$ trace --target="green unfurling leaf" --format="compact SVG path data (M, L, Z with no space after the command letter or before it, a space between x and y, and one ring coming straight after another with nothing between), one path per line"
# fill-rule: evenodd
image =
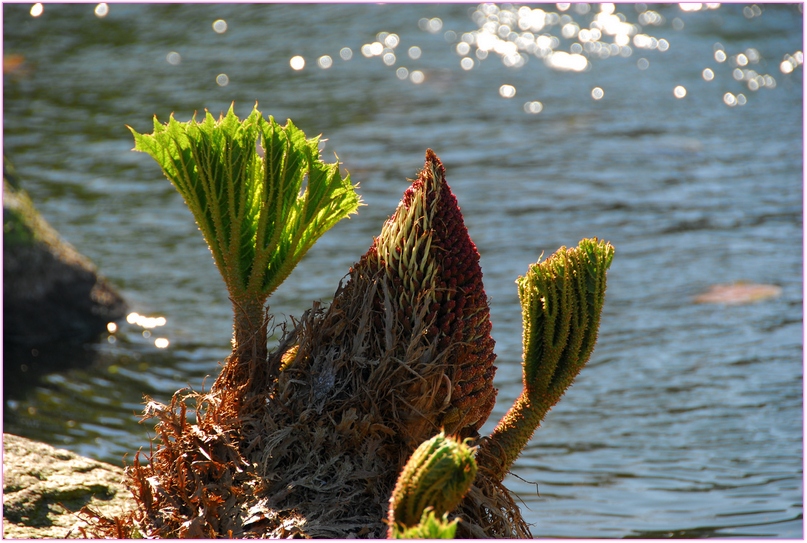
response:
M210 248L216 263L234 300L262 303L285 279L317 240L338 221L357 211L360 202L348 175L342 178L338 163L326 164L321 159L318 148L319 138L306 139L305 134L290 121L284 126L278 125L271 116L266 120L256 107L243 122L235 115L231 106L228 112L217 120L208 111L200 124L194 118L184 124L171 117L165 125L154 118L154 133L145 135L132 130L136 149L152 156L185 200Z
M546 261L532 264L526 275L517 280L523 315L524 382L526 390L533 390L545 396L559 398L588 360L595 344L606 289L606 272L613 258L614 250L610 244L592 239L583 239L576 248L568 249L562 247Z
M393 526L392 535L392 539L453 539L460 519L448 520L448 513L446 513L440 518L436 517L432 507L428 507L424 512L419 523L412 527L408 527L404 528L399 525Z
M424 442L414 451L401 472L391 497L388 513L388 520L390 527L389 535L394 538L397 532L404 533L405 528L412 528L424 523L428 510L443 516L443 525L448 521L446 515L456 508L475 480L477 472L474 450L465 442L459 440L441 433ZM432 518L430 526L436 529L434 522L439 525L440 521Z
M523 371L524 389L521 395L495 428L490 438L480 446L479 459L481 465L502 479L547 413L557 402L587 362L595 346L606 289L606 273L613 259L614 249L609 243L591 239L583 239L576 248L568 249L562 247L548 259L531 265L527 274L517 280L523 316Z

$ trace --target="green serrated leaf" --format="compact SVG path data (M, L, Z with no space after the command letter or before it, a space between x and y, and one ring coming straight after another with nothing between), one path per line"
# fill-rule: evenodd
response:
M361 202L348 176L341 177L338 164L324 164L318 152L319 137L306 139L305 134L290 121L281 128L270 115L267 121L256 107L243 122L235 114L232 104L227 113L217 120L207 110L202 121L178 122L173 116L163 125L155 117L153 134L140 134L130 128L135 140L135 150L147 153L157 162L188 205L207 243L235 304L250 308L251 320L255 322L258 310L275 289L282 283L317 240L338 221L356 212ZM262 146L263 156L258 154L258 145Z

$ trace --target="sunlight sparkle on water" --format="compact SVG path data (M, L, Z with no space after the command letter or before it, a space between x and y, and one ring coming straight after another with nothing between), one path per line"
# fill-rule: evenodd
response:
M513 98L516 94L516 89L514 86L507 84L500 86L499 91L500 96L504 98Z
M679 85L674 88L673 93L676 98L681 99L685 97L687 93L686 88L682 86Z
M715 76L714 71L709 68L703 69L702 76L705 81L711 81L713 80Z
M588 66L588 62L585 56L578 54L570 54L563 51L555 51L548 56L545 60L545 63L552 68L561 71L568 71L583 72Z
M222 19L217 19L212 25L212 27L215 32L219 34L222 34L227 31L227 22Z
M229 77L225 74L219 74L216 78L216 83L220 86L227 86L229 83Z
M301 56L297 55L292 57L289 62L292 69L298 71L304 69L305 65L305 59Z
M323 69L327 69L331 67L333 63L333 61L331 57L327 55L324 55L319 58L317 62L319 67Z
M418 22L418 26L421 30L429 32L435 34L441 30L443 26L443 21L439 18L435 17L430 19L426 18L421 18Z
M393 33L386 36L383 41L386 46L393 49L400 43L400 37L396 34Z
M44 11L44 7L42 3L36 3L31 7L30 11L30 15L33 17L39 17Z
M422 71L418 70L417 70L410 72L410 79L413 83L418 84L420 84L424 82L425 78L425 76Z
M340 56L342 59L346 61L352 59L353 54L352 50L348 47L343 47L340 51Z
M747 101L746 97L742 94L738 94L735 96L732 92L728 92L724 94L723 100L726 105L730 107L741 106L746 105Z
M166 59L169 64L174 65L179 65L181 61L181 57L179 53L172 51L167 54Z
M107 3L100 3L94 8L94 13L97 17L102 18L109 14L109 8Z
M162 349L166 348L168 347L170 343L168 339L160 337L161 338L155 338L154 343L155 347Z
M599 100L603 98L604 97L604 93L603 89L599 87L594 87L591 92L591 95L594 100Z
M785 55L783 60L780 65L780 71L785 74L790 74L797 68L803 64L803 51L797 51L791 55L787 54Z
M133 312L128 315L126 319L129 324L133 324L148 329L163 326L167 323L166 317L149 317Z
M524 112L532 114L536 114L540 113L543 109L543 104L539 101L533 101L524 103Z

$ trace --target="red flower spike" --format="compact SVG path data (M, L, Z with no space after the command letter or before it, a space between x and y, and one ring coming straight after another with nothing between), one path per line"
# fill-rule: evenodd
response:
M488 417L495 402L496 391L493 386L494 365L493 340L490 335L491 324L477 248L470 238L456 199L445 179L445 168L430 148L426 153L425 165L418 177L406 191L396 211L385 223L380 234L352 271L372 276L383 271L396 291L390 294L398 301L399 307L409 309L421 306L420 298L425 295L429 297L426 340L436 345L435 359L446 365L446 374L451 381L451 400L439 420L447 433L458 433L462 438L474 435ZM398 319L408 324L415 320L411 314L408 319ZM383 303L380 298L377 302L379 310Z

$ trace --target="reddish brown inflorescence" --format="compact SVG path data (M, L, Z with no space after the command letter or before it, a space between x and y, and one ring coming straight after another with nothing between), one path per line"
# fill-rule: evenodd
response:
M456 199L445 180L445 169L433 151L428 149L424 167L418 177L406 191L396 211L385 224L380 234L352 272L372 275L384 271L393 289L391 296L397 303L397 317L406 331L417 332L416 323L425 322L425 339L435 346L434 359L445 365L447 375L451 382L450 400L439 420L447 433L457 433L463 437L473 436L486 420L495 404L496 391L493 386L495 367L494 341L490 335L491 324L477 248L470 238ZM382 331L382 324L377 317L376 331ZM377 303L381 309L383 302L380 294ZM418 309L424 310L425 317L418 315Z

